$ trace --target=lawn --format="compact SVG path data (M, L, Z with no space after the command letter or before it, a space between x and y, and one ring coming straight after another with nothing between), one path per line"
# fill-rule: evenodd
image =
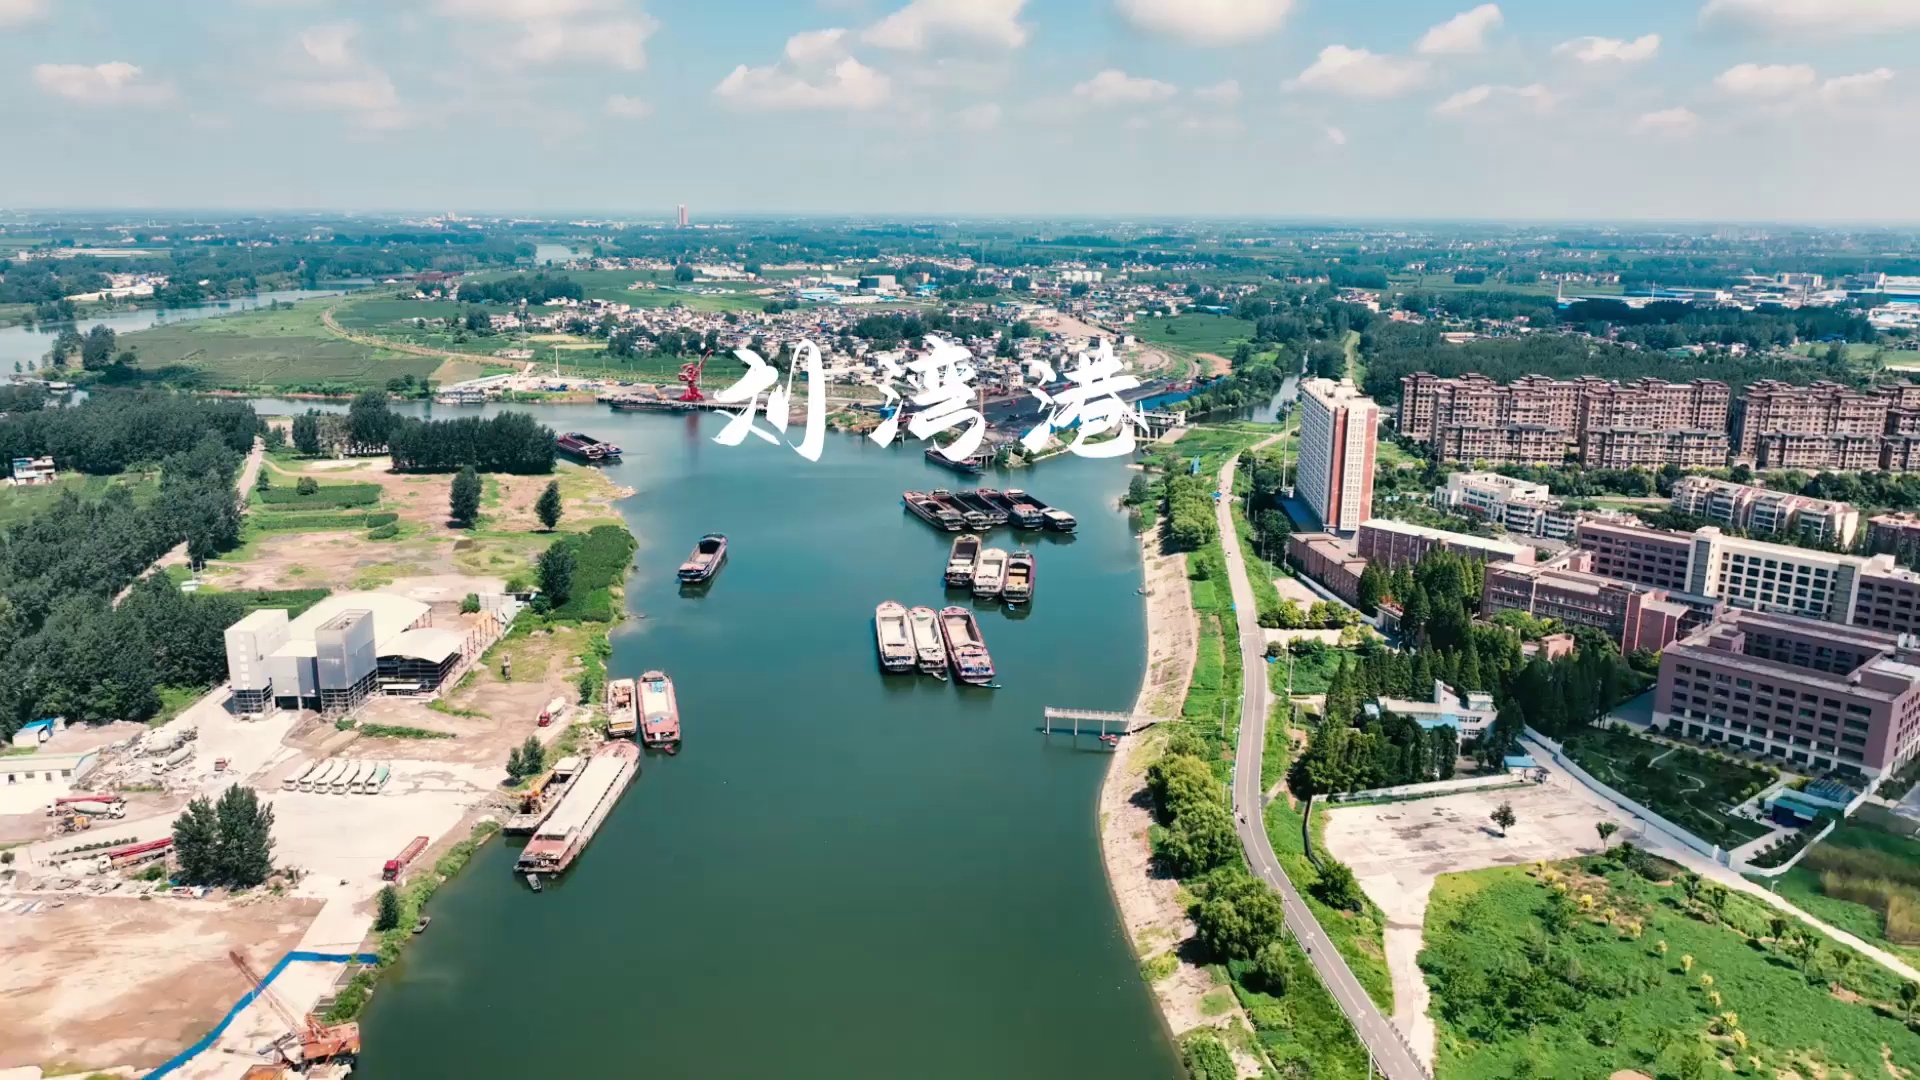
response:
M141 370L166 372L169 380L209 389L276 390L340 393L385 385L389 380L409 375L425 380L441 363L437 358L397 354L334 336L320 321L321 313L338 300L314 300L272 309L259 309L190 322L159 326L121 336L122 345L135 350Z
M1803 960L1770 938L1774 908L1735 892L1720 903L1688 901L1682 889L1597 857L1540 868L1505 867L1443 876L1435 884L1420 962L1433 993L1430 1012L1438 1029L1436 1075L1443 1080L1503 1080L1514 1077L1604 1077L1622 1068L1660 1077L1901 1075L1920 1066L1920 1037L1898 1019L1898 979L1861 956L1838 962L1829 942ZM1676 869L1655 860L1646 872L1662 878Z
M1914 924L1920 902L1920 839L1894 834L1853 819L1843 822L1778 881L1776 891L1812 915L1913 960L1920 960L1920 928Z
M1175 317L1140 317L1131 329L1143 341L1187 353L1210 353L1230 358L1238 344L1253 337L1255 325L1252 321L1231 316L1191 312Z
M1574 762L1606 784L1708 842L1731 848L1768 833L1767 827L1728 815L1725 811L1747 800L1773 779L1770 772L1760 767L1714 758L1693 749L1666 747L1636 735L1610 730L1588 730L1568 739L1564 749Z
M0 529L21 523L54 503L66 492L70 491L87 501L97 500L113 487L127 486L131 488L136 503L141 504L151 500L158 490L158 472L125 473L114 476L90 476L71 472L63 475L53 484L33 486L0 486Z
M1342 661L1355 658L1352 650L1329 648L1292 660L1292 693L1298 695L1312 695L1325 693L1333 675ZM1288 661L1283 657L1268 665L1271 689L1277 694L1287 693Z

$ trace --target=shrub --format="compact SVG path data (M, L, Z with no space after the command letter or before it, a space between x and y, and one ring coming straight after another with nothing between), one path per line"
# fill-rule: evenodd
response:
M310 496L316 494L319 490L320 485L315 477L303 476L297 480L296 488L297 494L301 496Z
M341 508L372 506L379 501L382 491L378 484L347 484L320 486L310 477L301 477L299 488L292 490L284 488L258 490L256 494L260 504L279 510ZM313 484L312 490L307 490L307 484Z
M395 538L399 532L399 526L393 522L377 527L369 531L366 535L367 540L385 540Z

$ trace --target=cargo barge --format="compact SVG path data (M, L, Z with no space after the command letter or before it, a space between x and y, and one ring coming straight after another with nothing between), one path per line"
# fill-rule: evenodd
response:
M990 684L994 679L995 671L972 612L965 608L950 605L939 612L939 624L953 674L961 682L976 685Z
M972 591L977 598L998 598L1004 587L1009 555L1003 548L988 548L981 553L974 576Z
M621 447L579 432L569 432L556 437L555 446L559 453L586 463L600 463L620 460L622 453Z
M582 760L578 755L570 755L560 759L546 777L533 783L522 795L516 807L516 813L508 818L501 828L505 835L532 835L552 812L581 768Z
M982 510L972 508L956 498L954 493L947 489L935 489L926 494L929 500L959 515L966 526L973 531L983 533L991 530L992 524L990 516Z
M954 503L963 509L980 513L984 516L989 528L1007 525L1009 518L1009 513L985 497L985 492L977 490L955 491L950 496Z
M1020 550L1008 557L1005 580L1001 595L1006 603L1015 605L1029 602L1032 597L1036 580L1037 560L1031 552Z
M924 457L928 462L954 471L963 475L977 475L983 472L991 461L986 455L977 453L967 458L956 460L949 459L939 448L930 447L924 451Z
M673 399L634 397L606 398L606 403L614 412L680 412L691 411L695 406Z
M677 696L671 679L662 671L647 671L640 680L641 709L643 720L642 740L647 747L666 750L670 754L677 753L681 742L681 721L677 705Z
M979 494L1007 514L1014 525L1022 529L1037 530L1045 528L1045 517L1041 510L1029 503L1012 498L1013 492L1004 492L987 489L982 489Z
M728 552L728 540L723 534L707 534L699 540L686 561L679 567L678 576L681 583L696 584L710 581L724 565Z
M972 584L982 544L982 537L969 533L956 538L952 545L944 576L945 585L952 588L969 588Z
M516 859L515 872L524 874L556 876L570 868L639 771L640 749L629 741L611 741L598 748Z
M965 520L959 513L932 499L924 493L916 491L903 492L903 506L937 528L951 532L958 532L965 527Z
M1071 514L1063 510L1051 507L1037 498L1023 491L1016 489L1011 489L1005 493L1010 498L1031 507L1041 515L1045 527L1059 532L1073 532L1077 526L1077 521Z
M633 679L618 679L607 683L607 696L609 722L608 733L611 738L630 738L635 736L638 730L638 717L635 696L635 684Z
M910 610L908 620L919 671L944 679L949 668L944 643L939 629L937 613L931 608L920 606Z
M875 626L876 644L882 668L889 672L909 672L915 668L916 654L911 638L906 609L895 601L886 601L877 606L875 613Z

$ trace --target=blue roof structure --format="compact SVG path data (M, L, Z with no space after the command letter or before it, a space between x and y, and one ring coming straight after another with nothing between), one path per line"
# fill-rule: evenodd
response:
M1537 763L1530 755L1506 755L1503 759L1503 766L1509 770L1537 768Z
M1785 789L1775 797L1772 804L1774 810L1784 809L1795 816L1808 821L1813 820L1823 813L1829 812L1830 808L1803 797L1800 793Z
M26 731L40 729L44 729L51 732L56 720L52 718L46 718L22 724L19 730Z

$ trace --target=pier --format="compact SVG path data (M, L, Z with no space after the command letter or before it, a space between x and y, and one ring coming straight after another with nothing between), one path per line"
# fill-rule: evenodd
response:
M1064 709L1049 706L1044 709L1043 732L1049 736L1058 733L1071 733L1076 739L1083 733L1099 735L1102 739L1133 734L1163 722L1163 718L1147 715L1116 712Z

